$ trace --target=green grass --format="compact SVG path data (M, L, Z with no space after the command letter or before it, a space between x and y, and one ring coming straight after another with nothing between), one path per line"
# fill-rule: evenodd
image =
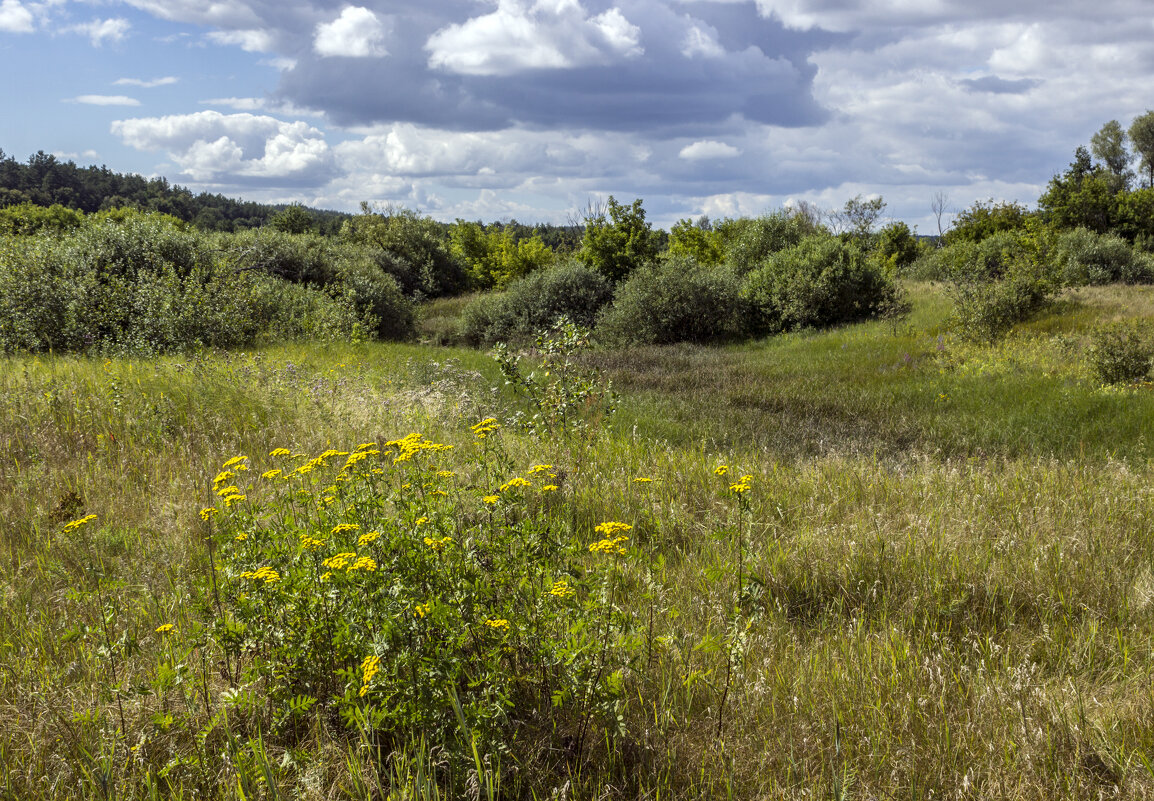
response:
M580 553L600 520L633 524L618 605L631 619L633 660L625 673L618 734L599 717L597 742L566 762L566 741L511 737L504 748L478 755L477 792L499 777L504 796L590 798L1154 798L1154 470L1149 443L1154 397L1149 387L1103 391L1091 381L1084 358L1088 333L1098 321L1154 317L1154 294L1146 288L1087 288L992 348L962 347L949 335L946 304L934 286L918 285L915 314L897 330L877 322L718 348L672 347L592 354L621 392L620 410L592 448L501 434L515 471L540 461L555 464L561 486L555 507L540 507L541 525ZM433 798L468 792L469 779L450 793L440 754L417 734L385 751L317 707L289 731L275 726L276 713L241 708L215 634L208 529L196 513L215 501L211 481L227 458L285 447L312 454L420 433L455 446L442 463L460 472L466 495L489 491L499 466L472 455L470 424L514 409L491 359L466 350L374 344L112 361L74 357L10 358L0 368L0 798ZM742 473L752 476L746 514L727 487ZM97 520L70 533L64 524L88 513ZM462 521L476 521L476 507L464 504Z

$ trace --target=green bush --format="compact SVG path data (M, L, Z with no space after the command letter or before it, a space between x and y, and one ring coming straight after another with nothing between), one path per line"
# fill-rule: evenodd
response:
M641 199L636 199L628 206L619 203L610 195L604 212L591 212L585 220L585 230L581 248L576 257L614 282L625 280L631 273L656 259L661 247L660 239L646 220Z
M754 219L746 218L725 221L717 226L718 234L723 243L726 261L741 277L760 267L773 255L798 244L805 238L819 232L820 228L805 215L779 212Z
M313 337L326 339L408 335L413 329L413 310L392 279L350 254L335 251L304 271L333 276L328 285L293 284L256 269L240 267L219 239L173 223L170 217L132 212L111 217L92 216L79 228L60 237L50 234L6 238L0 248L0 350L5 352L54 350L160 352L200 347L238 347L275 339ZM255 248L256 240L241 239L236 249L258 259L274 250ZM260 245L279 245L283 265L299 243L260 239Z
M597 339L610 344L661 344L679 342L699 342L734 336L745 332L745 304L741 302L739 281L730 270L705 268L688 259L674 257L639 269L619 288L612 304L602 314L596 329Z
M564 316L581 327L591 327L598 313L613 297L613 289L609 280L596 270L570 260L530 275L512 284L505 293L481 296L466 308L462 318L462 336L471 344L483 344L501 341L524 341L532 339L537 332L552 327L560 316Z
M1005 334L1016 324L1029 318L1048 305L1060 288L1060 281L1055 275L1044 239L1022 232L1002 232L990 236L978 243L962 242L947 248L947 264L952 286L946 291L954 303L954 323L958 334L964 339L976 342L993 342Z
M422 217L412 210L391 208L375 211L364 203L361 214L345 222L341 232L342 241L364 246L382 272L393 276L406 296L416 299L454 295L467 290L468 278L464 262L453 254L447 227L429 217Z
M764 265L747 275L742 287L742 296L751 304L754 330L770 333L810 326L820 327L867 318L892 305L897 295L897 287L875 261L868 259L856 245L828 235L808 236L798 244L774 254Z
M1089 350L1090 364L1096 378L1103 384L1109 385L1141 381L1149 375L1154 361L1154 343L1147 332L1134 321L1128 321L1110 324L1096 328L1091 334L1091 346Z
M0 235L27 235L37 233L43 230L62 232L79 227L84 221L84 213L57 204L47 207L32 204L27 202L0 209Z
M1125 240L1113 234L1097 234L1084 228L1078 228L1061 233L1058 237L1054 250L1055 263L1064 284L1071 286L1095 285L1118 282L1129 283L1154 283L1154 258L1145 253L1135 252Z

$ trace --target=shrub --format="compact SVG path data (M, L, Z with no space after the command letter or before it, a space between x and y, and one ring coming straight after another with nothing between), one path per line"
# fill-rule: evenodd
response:
M362 213L345 223L341 232L342 240L366 247L380 270L393 276L405 295L416 299L458 294L466 289L468 280L463 262L452 253L446 226L428 217L422 217L412 210L389 207L377 213L367 204L362 204Z
M595 270L571 260L529 275L513 284L505 294L482 296L467 307L462 319L462 335L471 345L514 340L530 340L538 331L553 327L559 317L564 316L581 327L591 327L599 311L613 296L611 281Z
M1149 375L1154 359L1154 343L1146 332L1134 320L1101 326L1092 331L1089 353L1090 364L1096 378L1103 384L1120 384L1143 380Z
M735 220L727 220L718 226L718 232L724 246L726 260L739 276L743 276L763 265L772 255L798 244L806 237L817 233L821 230L818 225L805 215L780 212L753 219L743 218Z
M84 213L57 204L47 207L26 203L22 203L0 209L0 234L27 235L46 230L61 232L79 227L84 221Z
M1113 234L1097 234L1084 228L1079 228L1063 232L1058 236L1054 251L1055 265L1064 284L1071 286L1093 285L1117 282L1132 283L1148 283L1154 281L1154 259L1148 254L1135 252L1125 240Z
M688 259L675 257L640 269L618 289L614 302L603 314L596 329L597 338L611 344L661 344L686 341L697 342L733 336L744 332L746 316L740 293L740 283L731 271L705 268Z
M1017 323L1027 319L1048 305L1059 289L1060 283L1053 274L1044 244L1039 244L1039 239L1020 232L1002 232L989 237L979 243L964 242L950 247L947 262L952 285L947 292L954 302L954 321L957 332L963 339L978 342L993 342L1005 334Z
M897 287L876 262L866 258L857 246L828 235L813 235L771 257L766 264L746 276L741 295L752 305L754 329L765 332L775 332L810 326L825 326L862 319L892 305L897 295Z

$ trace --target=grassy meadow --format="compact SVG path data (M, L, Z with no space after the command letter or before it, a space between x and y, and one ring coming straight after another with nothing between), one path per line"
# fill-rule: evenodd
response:
M491 357L478 350L384 343L297 345L155 357L12 356L0 362L0 798L232 799L631 798L961 799L1154 798L1154 387L1099 387L1086 361L1091 329L1105 321L1154 319L1152 287L1082 287L996 345L963 344L949 330L950 305L938 285L910 284L910 318L796 332L743 344L592 350L581 357L617 390L616 411L573 436L528 435L507 422L521 406ZM428 305L421 331L435 342L464 306L457 299Z

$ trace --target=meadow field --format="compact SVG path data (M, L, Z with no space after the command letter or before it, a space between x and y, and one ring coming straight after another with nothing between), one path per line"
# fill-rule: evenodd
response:
M1154 388L1148 383L1102 387L1090 366L1091 330L1108 321L1154 322L1154 287L1111 285L1076 289L995 344L964 343L953 335L941 285L909 282L910 316L778 335L736 344L593 348L533 370L534 403L517 394L485 350L391 343L281 345L144 358L38 354L0 358L0 799L525 799L1154 799ZM462 312L459 299L424 306L425 337Z

